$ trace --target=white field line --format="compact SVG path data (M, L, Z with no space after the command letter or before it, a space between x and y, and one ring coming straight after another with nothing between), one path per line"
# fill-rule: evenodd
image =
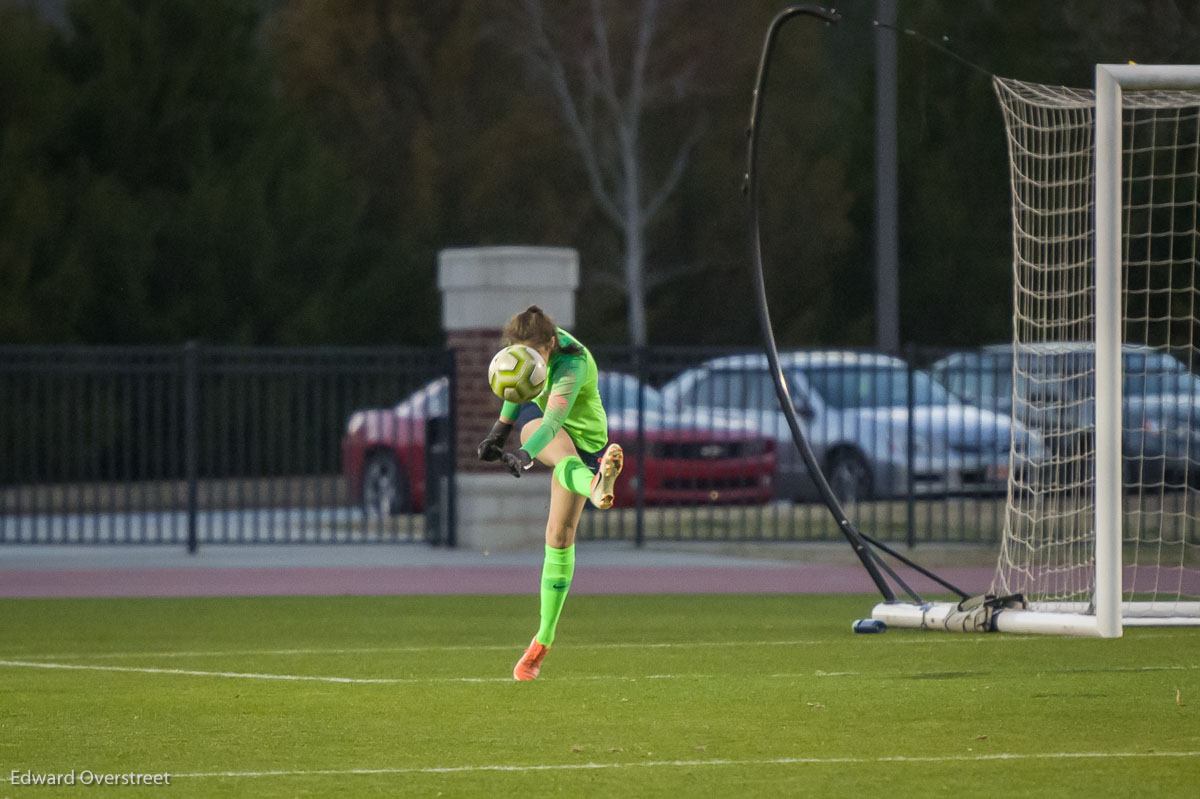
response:
M410 646L386 647L326 648L255 649L241 650L130 652L102 653L69 653L45 654L22 652L0 653L0 657L26 659L57 660L145 658L230 657L253 656L288 656L409 653L482 651L518 651L522 648L518 643L489 645ZM828 640L777 640L763 641L683 642L651 643L604 643L600 644L570 643L571 650L666 649L749 647L793 647L827 645ZM904 644L980 643L984 642L1045 640L1045 636L1006 635L1002 636L970 635L957 635L945 637L939 635L926 638L922 636L890 639L889 645Z
M1200 751L1150 752L1087 752L1009 753L971 755L851 757L790 757L746 760L726 759L645 761L604 763L531 764L523 765L491 764L464 766L307 770L227 771L181 773L170 773L171 779L219 779L289 777L330 777L429 774L434 775L491 772L507 773L651 768L752 767L802 765L917 764L1010 762L1028 760L1142 759L1180 759L1200 757ZM6 777L0 777L0 785L11 780Z
M356 678L352 677L201 670L83 664L55 663L36 661L0 660L0 667L77 671L89 671L189 676L286 681L321 682L344 684L380 684L385 685L443 683L511 683L515 681L510 677L432 677L396 678ZM697 674L657 674L640 677L631 677L619 675L577 675L565 679L572 681L613 681L634 682L640 679L711 679L713 675ZM812 676L824 676L818 672ZM770 675L783 677L792 675Z
M208 677L231 679L383 685L446 683L501 683L514 681L508 677L423 677L401 678L363 678L334 676L222 671L46 662L42 661L0 660L0 667L74 671L86 671ZM690 673L686 674L657 674L632 677L617 675L578 675L558 679L573 681L611 681L634 682L640 679L713 679L714 675ZM828 672L818 670L804 673L777 673L763 676L773 679L798 679L859 676L860 672ZM1184 665L1146 666L1108 669L1102 671L1143 672L1196 670L1200 665ZM889 675L896 677L921 677L943 674L937 671L907 671ZM1065 669L1039 673L1093 673L1095 669Z
M398 684L448 682L478 683L493 682L513 682L512 677L478 678L358 678L335 676L303 675L159 668L57 663L13 660L0 660L0 667L27 668L54 670L89 671L152 674L286 681L322 682L345 684Z
M277 681L322 682L342 684L361 684L384 685L443 683L514 683L513 677L425 677L403 678L361 678L333 676L197 670L59 663L34 661L0 660L0 667L77 671L89 671L207 677ZM663 674L640 677L630 677L619 675L586 675L569 677L570 681L615 681L634 682L640 679L661 679L710 678L711 675L694 674L684 675Z

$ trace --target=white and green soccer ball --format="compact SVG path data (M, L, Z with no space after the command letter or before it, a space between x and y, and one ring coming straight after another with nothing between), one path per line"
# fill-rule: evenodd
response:
M547 365L539 352L526 345L517 344L506 347L495 354L488 367L488 381L493 392L503 400L519 404L530 401L541 392L547 376Z

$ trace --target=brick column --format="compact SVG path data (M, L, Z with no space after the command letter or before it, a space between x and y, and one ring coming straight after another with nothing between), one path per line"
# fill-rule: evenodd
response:
M548 471L538 466L520 480L476 459L475 448L496 419L502 403L487 386L486 371L491 358L500 347L502 327L512 315L536 303L563 328L574 325L574 294L579 278L578 256L574 249L512 246L448 249L439 253L438 284L442 294L442 319L448 347L455 351L457 387L456 449L458 542L460 546L499 549L540 545L543 537L549 488L545 478Z
M486 371L491 358L500 346L500 329L495 329L447 331L446 346L455 351L457 399L456 410L457 416L456 469L458 473L481 471L494 471L494 467L479 461L475 453L475 448L496 420L502 402L490 389L486 381Z

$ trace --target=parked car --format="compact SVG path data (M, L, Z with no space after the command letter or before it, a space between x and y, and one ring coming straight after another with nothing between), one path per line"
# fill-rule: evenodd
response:
M425 510L427 443L432 428L448 416L448 380L443 376L428 383L392 408L358 410L350 415L341 443L342 467L351 498L371 514L385 517L405 512Z
M608 417L610 440L621 442L626 454L626 465L617 483L616 506L635 505L640 460L644 460L644 503L648 505L742 504L767 502L771 497L776 464L775 440L742 423L693 417L686 420L665 411L660 393L631 375L601 371L598 388ZM642 450L638 438L639 392L641 396L640 414L644 422Z
M1094 346L1087 341L1023 344L1015 368L1012 343L989 345L976 350L954 353L935 362L929 371L940 383L967 402L991 408L1004 415L1011 415L1015 398L1019 398L1019 420L1042 433L1045 447L1063 460L1091 452L1094 429ZM1167 352L1140 345L1125 344L1122 349L1122 471L1125 484L1164 482L1169 484L1200 483L1200 376L1190 373L1184 364Z
M1012 426L1007 417L960 402L923 372L911 370L902 360L881 354L841 351L798 351L781 354L780 359L796 414L820 467L837 496L844 501L905 495L910 485L916 495L1002 492L1006 489L1011 437L1025 438L1035 451L1041 446L1037 436L1019 426ZM779 468L776 481L776 496L796 500L816 499L818 491L791 437L764 354L747 354L716 358L680 374L662 388L665 407L686 419L711 416L745 420L777 440Z
M688 425L664 413L658 392L629 375L601 372L599 389L608 415L610 439L621 443L626 453L625 467L617 483L616 506L635 505L638 474L643 474L643 501L646 505L723 504L762 503L770 499L775 468L775 441L740 424ZM448 381L441 377L429 383L392 408L358 410L349 417L342 441L342 464L351 497L369 512L383 516L425 509L426 446L431 434L448 415ZM638 432L639 392L645 421L640 450Z

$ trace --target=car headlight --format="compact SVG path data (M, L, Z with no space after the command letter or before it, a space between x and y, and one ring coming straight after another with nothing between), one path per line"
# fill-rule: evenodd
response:
M364 425L366 420L366 415L361 412L354 412L349 418L347 425L347 435L355 435L360 431Z

